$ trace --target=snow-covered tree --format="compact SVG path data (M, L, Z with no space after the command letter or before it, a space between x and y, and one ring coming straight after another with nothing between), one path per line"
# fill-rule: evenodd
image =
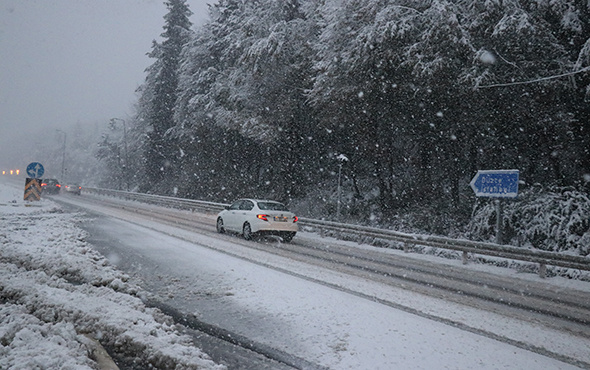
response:
M506 242L515 245L556 252L565 252L583 256L590 255L590 198L585 194L570 187L544 187L538 184L525 191L516 201L505 202L503 220L503 233ZM496 208L493 202L483 202L474 211L474 216L470 223L470 236L475 239L488 241L493 239L496 233Z
M181 65L180 88L176 111L177 125L173 132L182 138L185 168L191 168L192 178L186 180L198 187L213 180L207 173L225 174L236 188L258 189L265 192L279 190L278 198L283 198L302 188L300 181L304 172L303 160L309 152L303 147L312 141L309 131L313 124L305 105L305 91L310 85L310 69L311 49L308 45L309 38L313 37L314 28L309 26L298 1L281 2L271 1L222 1L211 7L211 21L198 31L184 51ZM217 155L210 155L216 149L222 151ZM207 195L215 192L202 189ZM208 155L201 155L206 148Z
M575 59L563 40L576 40L578 30L583 28L586 5L572 2L476 1L379 1L347 0L325 2L325 26L316 47L317 55L315 85L310 94L324 125L333 135L335 145L350 153L353 170L375 179L379 187L381 208L396 208L416 199L443 199L448 196L457 206L463 186L478 168L521 168L533 182L543 178L571 180L582 168L582 160L568 157L562 143L587 137L580 126L586 122L572 114L571 100L562 98L575 92L567 78L543 80L543 77L563 74L571 70ZM506 83L536 79L536 83L511 85ZM550 15L555 13L561 9L560 17L553 21ZM563 37L568 31L572 37Z
M535 182L590 189L590 106L587 101L590 82L589 4L572 0L456 0L292 0L279 2L271 0L221 0L210 7L210 21L177 44L176 90L165 90L162 72L167 67L165 42L155 44L152 53L155 59L141 88L137 121L145 124L142 132L146 137L147 166L161 176L169 163L175 170L178 195L228 201L237 196L304 197L314 192L330 211L340 171L344 189L352 193L345 198L343 212L383 220L393 220L396 215L420 208L430 218L439 217L450 228L466 224L474 198L467 184L478 169L518 168L526 187ZM431 231L437 222L414 216L414 225ZM155 118L166 112L166 125L154 127ZM338 155L346 155L346 165L337 161Z
M192 13L184 0L170 0L165 2L169 12L164 17L165 22L164 31L161 35L163 39L162 43L155 42L150 56L156 60L149 69L145 85L140 91L146 95L141 98L140 110L139 114L142 118L141 123L147 126L146 161L147 187L143 190L153 190L154 186L161 186L157 192L169 193L174 179L174 164L176 160L175 143L170 139L169 131L174 125L174 109L177 95L179 60L183 47L188 40L191 24L189 18Z

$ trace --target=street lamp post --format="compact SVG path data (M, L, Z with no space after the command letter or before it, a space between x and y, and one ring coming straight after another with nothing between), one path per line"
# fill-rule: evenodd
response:
M63 133L64 137L63 146L62 165L61 178L62 176L62 182L65 182L65 164L66 148L66 144L67 136L66 132L59 129L58 129L55 131Z
M343 163L340 160L339 167L338 177L337 196L337 219L338 223L340 221L341 207L341 172Z
M339 154L336 158L339 162L338 180L337 195L337 219L338 223L340 221L341 207L341 179L342 167L345 161L348 161L348 158L343 154Z
M129 183L127 171L128 171L128 154L127 139L126 126L126 122L124 119L118 118L111 118L111 122L118 120L122 122L124 131L124 143L125 155L124 172L124 176L126 184L126 190L129 191Z

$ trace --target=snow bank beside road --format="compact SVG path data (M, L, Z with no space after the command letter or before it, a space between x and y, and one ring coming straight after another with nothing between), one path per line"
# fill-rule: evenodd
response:
M57 323L46 323L29 314L27 308L22 305L9 304L0 305L0 339L2 343L0 350L0 368L21 369L43 369L58 368L81 369L94 369L94 362L89 357L81 336L77 334L72 324L63 322Z
M0 186L0 303L0 368L21 369L69 369L97 369L98 365L92 357L90 340L83 334L90 335L117 355L141 367L188 369L223 369L199 349L193 346L190 337L179 334L171 319L157 310L146 307L138 296L140 290L126 282L128 277L112 268L104 258L88 246L84 239L84 232L76 226L77 215L62 213L57 205L49 200L29 204L22 200L22 190Z

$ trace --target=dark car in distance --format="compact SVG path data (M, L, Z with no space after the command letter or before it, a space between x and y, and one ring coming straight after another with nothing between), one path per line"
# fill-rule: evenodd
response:
M42 194L59 194L61 189L61 186L58 180L54 179L44 179L41 184L42 192Z
M81 186L77 184L67 184L66 186L65 184L65 189L66 193L69 193L77 195L81 195Z

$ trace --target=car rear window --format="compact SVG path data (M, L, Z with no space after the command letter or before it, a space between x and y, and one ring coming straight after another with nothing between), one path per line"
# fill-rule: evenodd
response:
M287 207L284 205L280 203L274 202L258 202L258 205L259 209L263 210L282 211L288 211Z

